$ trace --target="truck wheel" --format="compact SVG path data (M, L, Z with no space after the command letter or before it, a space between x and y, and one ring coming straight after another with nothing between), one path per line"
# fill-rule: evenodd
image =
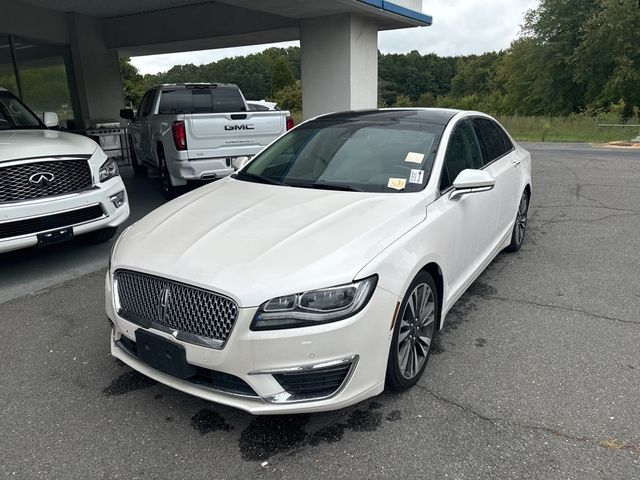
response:
M171 200L175 198L180 194L179 189L172 184L171 178L167 167L166 162L165 156L162 148L158 148L158 155L160 170L160 175L162 187L164 195L167 200Z
M130 153L131 163L133 170L136 175L146 175L149 169L144 165L140 163L138 159L133 145L132 139L129 135L129 147Z

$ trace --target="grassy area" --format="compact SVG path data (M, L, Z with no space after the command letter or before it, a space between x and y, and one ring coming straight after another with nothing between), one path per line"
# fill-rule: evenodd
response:
M639 135L640 127L608 127L598 126L599 123L614 124L622 123L618 120L604 119L599 120L593 117L579 116L557 117L498 116L497 118L515 139L519 141L573 142L604 143L623 140L627 141ZM631 119L627 124L638 124L637 119Z
M613 141L627 141L634 138L640 134L640 127L608 127L598 126L598 124L629 124L636 125L640 124L640 119L631 119L625 123L618 119L598 119L594 117L582 116L552 117L514 116L496 116L501 123L517 141L548 142L572 142L595 143L607 143ZM302 113L297 111L291 113L296 125L302 122Z

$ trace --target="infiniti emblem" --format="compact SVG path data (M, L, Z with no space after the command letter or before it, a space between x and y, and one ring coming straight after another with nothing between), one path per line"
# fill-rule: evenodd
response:
M44 187L50 184L55 178L54 173L44 172L37 172L39 173L32 174L29 178L29 182L34 185Z

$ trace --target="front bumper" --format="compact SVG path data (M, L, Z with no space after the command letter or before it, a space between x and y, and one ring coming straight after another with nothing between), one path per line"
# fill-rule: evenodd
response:
M79 235L100 229L119 226L126 221L130 213L127 194L123 181L120 177L116 177L82 192L66 195L0 205L0 224L55 215L61 212L68 212L94 205L100 205L104 215L90 221L62 226L59 228L72 227L74 235ZM38 234L51 229L43 229L16 236L0 239L0 253L38 245ZM121 192L124 192L124 204L117 208L110 199Z
M248 385L255 395L231 393L209 386L171 376L146 364L123 345L136 341L136 331L141 327L117 315L112 298L110 275L106 275L106 311L114 326L111 337L111 354L147 377L181 391L214 402L241 409L254 414L284 414L325 411L343 408L378 394L383 390L389 346L392 334L391 323L398 297L378 287L367 306L353 317L337 322L318 326L293 329L255 332L249 329L256 308L241 308L235 325L224 348L219 350L179 341L170 334L157 330L151 330L155 334L184 347L188 363L202 370L218 372L236 377ZM282 385L282 374L286 372L299 372L339 365L348 365L349 371L339 388L332 395L299 399L287 392Z

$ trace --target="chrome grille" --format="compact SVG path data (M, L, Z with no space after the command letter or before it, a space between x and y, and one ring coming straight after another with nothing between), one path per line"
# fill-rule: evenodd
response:
M91 170L87 159L75 159L70 159L24 163L6 166L0 165L0 203L26 200L71 193L87 189L92 186L92 179ZM30 181L31 176L44 173L53 175L52 181L35 184Z
M221 348L226 341L237 319L238 307L234 301L218 294L158 277L126 270L118 270L115 275L117 287L119 315L143 326L176 332L176 338L194 343Z

